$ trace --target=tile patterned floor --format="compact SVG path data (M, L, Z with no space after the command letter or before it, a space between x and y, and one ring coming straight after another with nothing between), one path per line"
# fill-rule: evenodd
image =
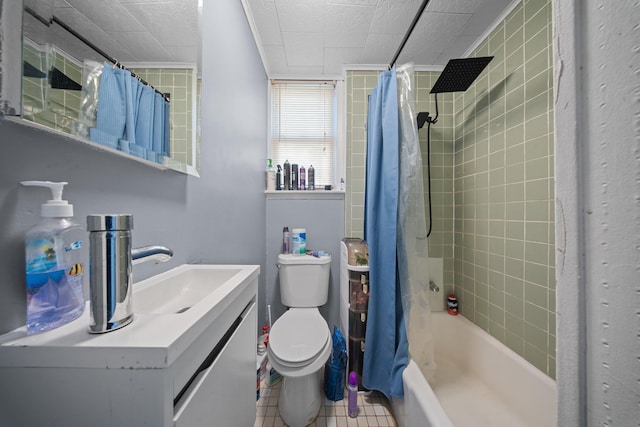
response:
M347 394L345 390L345 400L334 402L325 398L321 406L317 417L310 427L398 427L392 415L390 404L383 395L375 392L369 394L359 393L358 398L359 415L355 418L350 418L347 414ZM257 403L257 415L254 427L284 427L285 425L279 414L278 403L282 381L274 386L269 388L264 381L262 382L260 399Z

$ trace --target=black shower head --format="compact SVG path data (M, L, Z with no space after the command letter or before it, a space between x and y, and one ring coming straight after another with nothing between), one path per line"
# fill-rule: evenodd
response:
M466 91L478 76L493 58L493 56L487 57L479 57L459 59L453 59L449 61L431 90L430 93L457 92L462 91Z

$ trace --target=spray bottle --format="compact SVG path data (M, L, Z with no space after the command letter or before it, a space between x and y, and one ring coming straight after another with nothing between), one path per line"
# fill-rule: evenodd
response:
M282 185L282 167L279 165L277 165L276 180L276 190L283 190Z
M356 418L358 414L357 396L358 388L357 384L358 380L357 373L352 371L349 375L347 389L348 387L348 415L352 418Z
M84 235L82 227L73 221L73 206L61 198L65 182L33 181L23 181L21 185L46 187L52 191L52 199L41 205L41 221L27 232L25 238L27 302L27 316L26 321L28 334L35 334L59 327L77 318L83 313L85 305L83 272L84 268L83 261L86 257L82 251Z
M308 173L307 186L308 190L315 190L315 170L311 164L307 172Z
M286 160L284 164L284 185L283 189L286 190L291 190L291 168L290 164L288 160Z
M302 166L300 166L299 173L299 190L305 190L305 168Z

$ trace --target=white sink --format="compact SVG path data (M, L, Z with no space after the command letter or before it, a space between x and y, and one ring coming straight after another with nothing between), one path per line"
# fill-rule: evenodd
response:
M88 302L81 317L59 328L40 334L27 336L26 327L22 327L0 337L0 368L3 367L3 356L12 356L4 359L14 366L70 366L75 364L85 367L136 367L141 366L161 368L169 365L208 328L214 328L220 337L257 292L257 281L260 269L257 265L195 265L185 264L145 280L133 284L132 300L134 319L132 323L118 330L103 334L92 334L88 332L90 310ZM49 350L56 354L43 357Z
M188 265L154 277L134 285L132 300L134 314L183 314L198 304L203 303L211 293L221 292L229 288L231 279L243 270L235 266L203 265Z
M89 303L81 317L61 327L38 335L28 336L24 326L0 337L0 394L10 397L0 402L0 424L29 427L35 425L109 427L115 425L143 425L169 427L202 426L202 420L216 419L223 425L252 425L255 419L256 352L258 265L183 265L133 285L132 298L134 321L125 327L105 334L89 334ZM39 411L32 411L32 401L47 402ZM61 389L60 377L65 379Z

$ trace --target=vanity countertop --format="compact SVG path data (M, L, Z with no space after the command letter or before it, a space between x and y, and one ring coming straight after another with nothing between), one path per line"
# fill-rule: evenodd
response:
M143 369L166 368L174 361L211 325L219 319L218 329L222 335L257 292L257 283L260 267L256 265L230 265L218 266L196 265L183 265L135 284L132 297L134 316L132 323L120 329L104 334L89 334L90 310L88 301L82 315L77 319L59 328L36 335L27 335L25 326L0 336L0 368L13 367L50 367L120 369ZM175 280L188 270L212 268L237 270L230 278L216 285L214 290L201 298L184 312L154 312L148 309L141 313L136 311L136 297L142 298L144 289L148 289L163 281Z

